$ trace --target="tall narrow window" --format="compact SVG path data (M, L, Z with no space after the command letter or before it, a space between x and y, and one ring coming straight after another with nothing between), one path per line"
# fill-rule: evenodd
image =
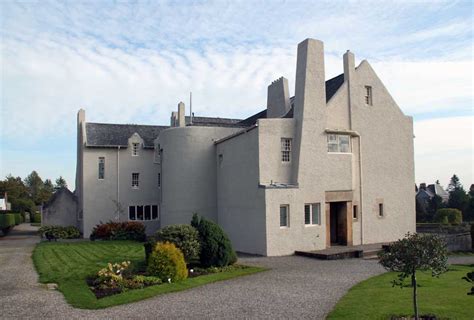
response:
M356 220L358 219L358 207L359 206L355 205L353 207L353 219Z
M161 173L158 173L158 177L157 180L158 184L158 188L161 188Z
M290 162L291 160L291 145L292 139L288 138L282 138L281 141L281 156L282 162Z
M370 86L365 86L365 101L366 105L372 105L372 87Z
M105 175L105 157L99 157L98 168L98 179L104 179Z
M136 220L136 207L134 206L129 206L129 220Z
M137 143L133 143L132 146L132 156L138 156L139 154L139 145L141 144Z
M146 205L145 207L144 205L144 210L145 216L144 220L151 220L151 207L150 205Z
M132 188L138 188L139 186L139 173L132 173Z
M156 144L154 150L154 162L156 163L160 163L160 144Z
M284 205L280 206L280 227L289 227L289 206L287 205Z
M137 215L137 220L144 220L144 216L143 212L144 206L138 206L136 207Z
M305 204L304 207L305 221L305 225L319 225L320 223L320 203L316 203L312 204Z
M384 210L383 203L379 203L379 213L378 211L379 217L383 217L384 215Z
M157 220L158 218L158 206L156 205L152 205L152 220Z

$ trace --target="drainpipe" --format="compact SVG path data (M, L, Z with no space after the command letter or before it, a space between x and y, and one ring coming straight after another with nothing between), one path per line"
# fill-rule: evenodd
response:
M118 217L118 221L120 221L120 202L119 185L120 181L119 176L119 169L120 163L119 158L120 146L118 146L117 149L117 197L117 207Z
M360 134L358 138L359 152L359 182L360 202L360 230L361 246L363 243L363 195L362 188L363 190L362 177L362 159L361 154L362 156L361 148L362 144L361 141L361 137Z

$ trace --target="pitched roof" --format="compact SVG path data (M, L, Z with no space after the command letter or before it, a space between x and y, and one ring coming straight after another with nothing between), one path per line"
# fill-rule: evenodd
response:
M43 209L46 209L52 205L57 199L60 195L64 193L65 194L73 199L73 201L77 201L77 198L75 194L70 191L67 187L61 187L60 189L56 190L46 204L44 204Z
M154 148L154 141L162 130L170 127L168 126L138 125L132 124L116 124L94 123L86 123L87 146L92 147L115 147L119 146L124 147L128 147L128 140L134 133L138 133L144 141L144 148Z
M330 100L342 85L344 82L344 73L330 79L325 82L326 100L326 104ZM262 118L266 118L266 109L253 115L245 119L240 122L242 125L251 126L255 124L257 120ZM287 114L283 118L293 118L294 100L294 96L290 98L291 107Z

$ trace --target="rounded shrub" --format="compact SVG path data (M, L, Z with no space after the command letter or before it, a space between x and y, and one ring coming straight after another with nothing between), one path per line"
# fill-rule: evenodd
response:
M41 223L41 214L39 213L35 213L33 216L33 222L37 223Z
M188 274L183 254L173 243L167 242L164 243L158 242L148 260L147 273L152 276L158 277L164 282L170 281L174 282L186 279Z
M5 234L9 232L15 225L15 216L12 214L0 214L0 230Z
M155 235L157 241L164 242L169 242L174 244L182 251L185 260L187 264L199 260L200 248L199 233L195 228L190 225L180 224L166 226L159 230Z
M462 222L462 213L460 210L452 208L444 208L436 211L434 218L434 221L438 223L446 224L450 223L451 224L461 224Z
M198 231L201 245L200 262L201 266L206 267L223 267L234 263L237 261L237 257L232 247L231 242L220 226L213 222L194 214L192 220L191 225Z
M116 222L110 221L110 222L97 225L94 227L91 233L90 238L92 240L100 239L101 240L127 240L144 241L146 240L145 225L139 222Z

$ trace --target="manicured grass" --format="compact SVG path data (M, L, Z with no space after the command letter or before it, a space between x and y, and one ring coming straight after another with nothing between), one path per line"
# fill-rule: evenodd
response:
M95 274L109 262L120 262L128 260L134 263L143 263L145 255L142 243L127 241L105 241L95 242L83 241L85 242L61 243L50 243L44 242L37 245L33 253L33 261L40 278L40 283L57 283L60 291L64 294L66 301L74 307L88 309L98 309L138 301L161 294L184 290L214 282L263 271L263 268L253 267L206 275L187 279L181 282L148 287L143 289L132 290L100 299L97 299L87 285L86 278Z
M389 319L391 315L413 315L412 288L407 284L406 288L392 287L391 281L398 275L392 272L373 277L351 288L347 294L340 300L327 319ZM430 273L417 272L419 284L418 291L418 301L420 314L434 314L443 319L474 319L474 297L467 294L471 287L469 283L461 278L468 272L473 271L474 265L469 266L451 265L449 271L438 278L432 278Z

